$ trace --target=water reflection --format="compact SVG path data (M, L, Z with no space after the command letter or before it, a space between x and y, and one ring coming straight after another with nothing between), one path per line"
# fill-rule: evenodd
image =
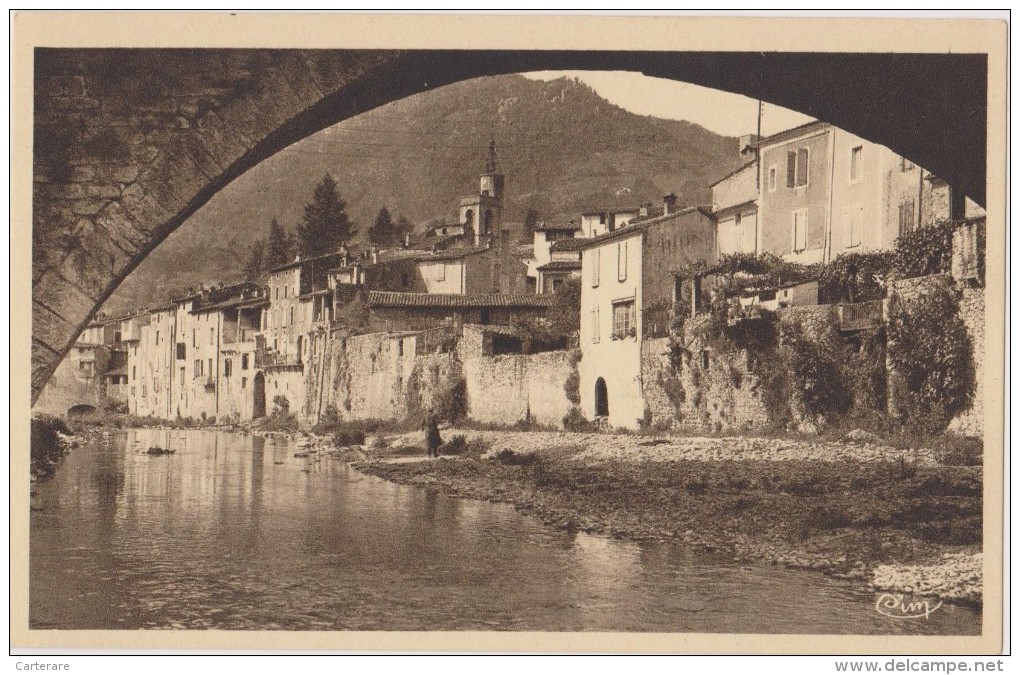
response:
M211 431L137 430L101 438L69 456L52 478L37 485L39 511L32 512L30 614L34 628L166 628L422 630L594 630L875 634L898 632L972 634L980 629L979 613L946 606L927 621L896 622L873 611L874 596L818 575L761 566L747 568L669 544L639 544L552 530L504 505L448 498L428 490L391 484L359 474L341 462L324 457L296 458L294 444L280 439ZM170 457L144 454L151 445L175 449Z

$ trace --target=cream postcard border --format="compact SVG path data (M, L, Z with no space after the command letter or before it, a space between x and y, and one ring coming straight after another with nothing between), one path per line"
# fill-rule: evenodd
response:
M11 231L11 323L10 646L39 651L77 649L294 650L548 652L603 652L896 654L1001 653L1003 642L1003 446L1006 190L1006 147L1007 23L993 20L791 18L424 15L65 12L16 12L12 28ZM160 47L466 49L591 49L590 36L609 30L617 37L616 43L632 50L977 53L988 54L987 251L985 387L984 538L984 603L982 636L813 636L744 634L404 632L121 631L29 630L28 621L29 456L31 307L31 256L24 254L31 246L33 51L34 47Z

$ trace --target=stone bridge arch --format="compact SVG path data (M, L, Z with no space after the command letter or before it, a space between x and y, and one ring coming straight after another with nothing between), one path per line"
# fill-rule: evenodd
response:
M984 55L739 53L727 52L554 51L173 49L36 49L34 53L32 402L92 315L136 265L194 212L237 176L290 144L335 123L397 99L473 77L540 70L624 70L697 84L761 99L822 119L890 148L938 174L983 206L985 197L987 59Z

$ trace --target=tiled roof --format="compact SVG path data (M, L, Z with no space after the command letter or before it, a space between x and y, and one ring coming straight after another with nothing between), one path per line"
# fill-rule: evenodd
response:
M758 162L757 158L750 161L732 171L728 174L708 186L711 188L732 177L742 172L750 167L755 166Z
M200 306L193 309L191 313L195 314L233 309L248 308L252 308L270 304L267 294L259 297L244 297L236 296L216 303Z
M564 223L556 223L546 222L542 221L534 227L535 231L576 231L582 228L579 224L574 222Z
M604 213L627 213L640 211L640 206L609 206L602 208L587 209L582 212L582 215L600 215Z
M279 266L272 268L267 271L270 274L300 266L307 263L321 261L331 258L340 258L344 256L344 252L337 251L312 257L297 259Z
M759 140L754 146L757 147L762 147L793 138L798 136L808 131L817 126L818 129L826 128L832 125L828 123L816 120L777 133Z
M577 270L581 268L581 260L557 260L555 261L551 261L536 268L539 271Z
M454 260L481 253L491 250L488 246L469 246L471 247L455 248L428 255L423 256L419 259L424 262L433 261Z
M454 243L457 241L466 237L466 233L444 235L429 233L411 241L410 246L411 249L431 251L438 247Z
M578 248L586 249L619 239L623 239L643 231L650 227L673 219L681 216L699 212L707 218L711 218L711 212L705 207L688 207L666 215L662 215L640 221L632 221L627 225L593 238L582 239L583 244Z
M550 251L576 251L581 249L590 240L586 238L566 238L554 241L550 247Z
M370 291L368 295L368 303L370 307L426 307L449 308L508 307L526 307L545 308L551 304L550 297L526 293L508 294L493 294L471 295L388 292L383 291Z

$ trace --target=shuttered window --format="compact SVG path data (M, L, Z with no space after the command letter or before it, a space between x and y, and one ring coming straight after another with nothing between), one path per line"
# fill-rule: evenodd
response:
M800 148L797 152L797 186L803 186L808 184L808 148Z
M800 209L793 212L792 237L792 251L797 252L806 250L807 244L808 213L807 209Z
M861 163L863 148L863 146L858 146L851 149L849 178L852 183L858 182L861 178Z
M627 277L627 241L618 243L618 281L625 281Z
M599 287L600 271L600 250L597 249L592 252L592 276L591 283L592 287Z
M787 187L798 187L807 185L809 177L808 170L809 152L807 148L800 148L795 151L787 151Z
M599 314L598 308L597 307L591 310L592 329L592 343L599 343L600 339Z
M913 230L915 223L915 203L913 199L906 199L899 204L899 235L903 236Z
M847 236L846 247L858 247L862 242L863 230L863 205L855 205L848 208L845 212L845 225Z

